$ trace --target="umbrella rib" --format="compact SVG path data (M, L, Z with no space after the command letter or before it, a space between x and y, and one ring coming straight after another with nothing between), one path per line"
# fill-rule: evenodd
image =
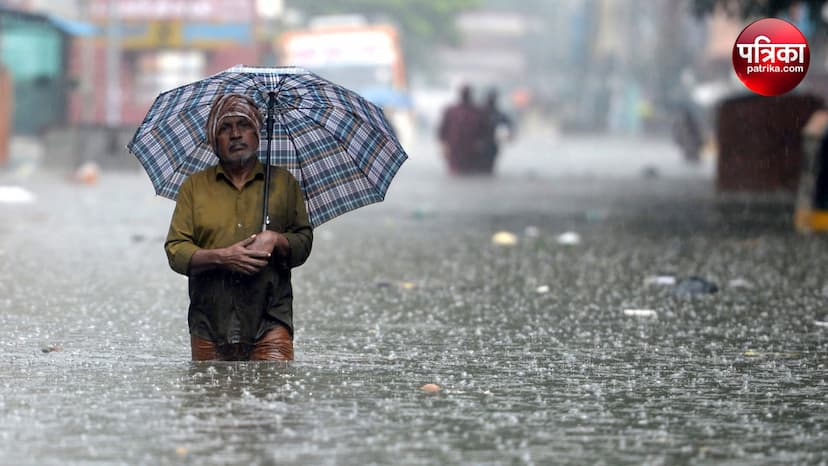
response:
M294 159L296 160L297 168L297 172L302 174L300 183L300 187L303 193L306 192L306 185L307 185L302 166L301 159L298 155L299 153L293 138L290 130L285 120L283 112L278 112L279 117L286 132L288 136L287 140L288 139L293 147L294 153Z
M352 113L347 104L340 100L332 98L322 93L324 97L309 98L304 95L299 95L295 98L300 102L295 106L284 106L280 109L293 109L297 110L320 109L334 108L347 113ZM378 116L372 114L365 109L361 109L366 113L358 116L361 120L365 121L371 126L383 133L391 139L397 138L393 133L389 133L379 120L373 121ZM307 89L316 89L323 90L330 84L318 83L313 83L302 86ZM349 89L345 89L348 93L352 94L361 100L365 100L361 95ZM285 82L281 82L279 88L280 91L283 87L287 90L291 90L291 86L284 87ZM381 115L381 109L377 108L371 109ZM373 103L366 101L369 107L376 107Z
M322 124L306 114L307 120L322 130L338 143L338 145L343 148L342 152L346 154L352 161L357 162L347 149L347 147L343 141L338 138L335 134ZM369 180L369 173L366 173L364 169L356 163L354 163L358 170ZM384 193L379 193L376 186L372 183L368 183L371 187L375 195L378 194L384 198ZM385 142L388 143L388 136L382 131L378 131L373 126L372 129L382 136ZM359 118L361 123L368 124L368 123ZM285 124L286 129L287 131L287 126Z
M389 134L379 121L370 121L377 116L367 113L363 116L351 111L346 105L334 99L328 98L322 101L307 99L302 99L300 100L310 102L310 105L303 107L297 107L298 110L311 109L325 109L332 108L355 116L373 128L394 139L396 135ZM373 105L369 102L366 103Z

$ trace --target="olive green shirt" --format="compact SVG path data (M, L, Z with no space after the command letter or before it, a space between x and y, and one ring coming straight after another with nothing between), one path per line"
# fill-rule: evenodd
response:
M293 334L291 269L304 263L311 251L313 236L302 193L297 180L284 168L272 168L268 210L270 217L269 229L284 234L289 244L289 257L278 257L274 252L270 264L257 274L250 276L221 269L214 269L194 275L189 274L190 260L196 250L224 248L260 232L264 181L264 166L257 161L257 165L241 191L235 187L220 164L188 176L180 188L165 245L165 250L171 267L174 271L189 276L189 291L190 301L188 321L191 334L220 344L235 343L252 344L268 330L282 322Z

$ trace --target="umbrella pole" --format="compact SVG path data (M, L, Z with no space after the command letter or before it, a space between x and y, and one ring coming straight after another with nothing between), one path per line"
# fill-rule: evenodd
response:
M271 90L268 94L268 98L266 122L267 142L266 147L267 157L265 171L265 176L262 218L262 231L265 231L270 222L268 211L268 207L271 173L271 164L272 160L271 151L271 143L273 135L273 129L275 117L275 101L276 93Z

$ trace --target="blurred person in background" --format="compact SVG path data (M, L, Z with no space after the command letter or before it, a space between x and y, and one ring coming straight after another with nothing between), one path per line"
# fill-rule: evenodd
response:
M447 164L449 173L453 175L461 175L485 173L485 162L487 121L485 112L473 103L472 89L468 84L460 87L459 102L448 107L444 112L438 127L438 137L442 145L443 154Z
M304 263L310 254L313 236L302 192L296 179L285 169L274 166L271 181L269 230L261 231L261 210L265 168L257 157L262 116L254 101L244 95L227 94L215 99L207 121L207 139L219 160L219 164L188 176L180 189L165 244L165 250L172 270L189 277L190 303L188 317L193 360L256 360L287 361L293 359L293 296L290 270Z
M487 94L485 103L483 107L483 112L485 116L486 129L484 133L484 148L482 160L483 173L493 174L496 159L498 155L500 142L513 140L515 133L515 128L512 119L508 116L499 108L498 99L498 91L492 88Z
M686 162L697 163L700 159L701 149L704 142L701 130L690 108L685 106L679 110L679 114L675 119L673 123L672 132L673 139L680 148Z

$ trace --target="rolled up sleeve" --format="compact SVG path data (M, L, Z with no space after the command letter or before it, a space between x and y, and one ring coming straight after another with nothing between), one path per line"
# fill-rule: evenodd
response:
M188 276L192 255L200 248L194 243L194 232L192 188L191 180L187 178L180 188L174 211L172 216L168 233L164 246L170 267L176 272Z

